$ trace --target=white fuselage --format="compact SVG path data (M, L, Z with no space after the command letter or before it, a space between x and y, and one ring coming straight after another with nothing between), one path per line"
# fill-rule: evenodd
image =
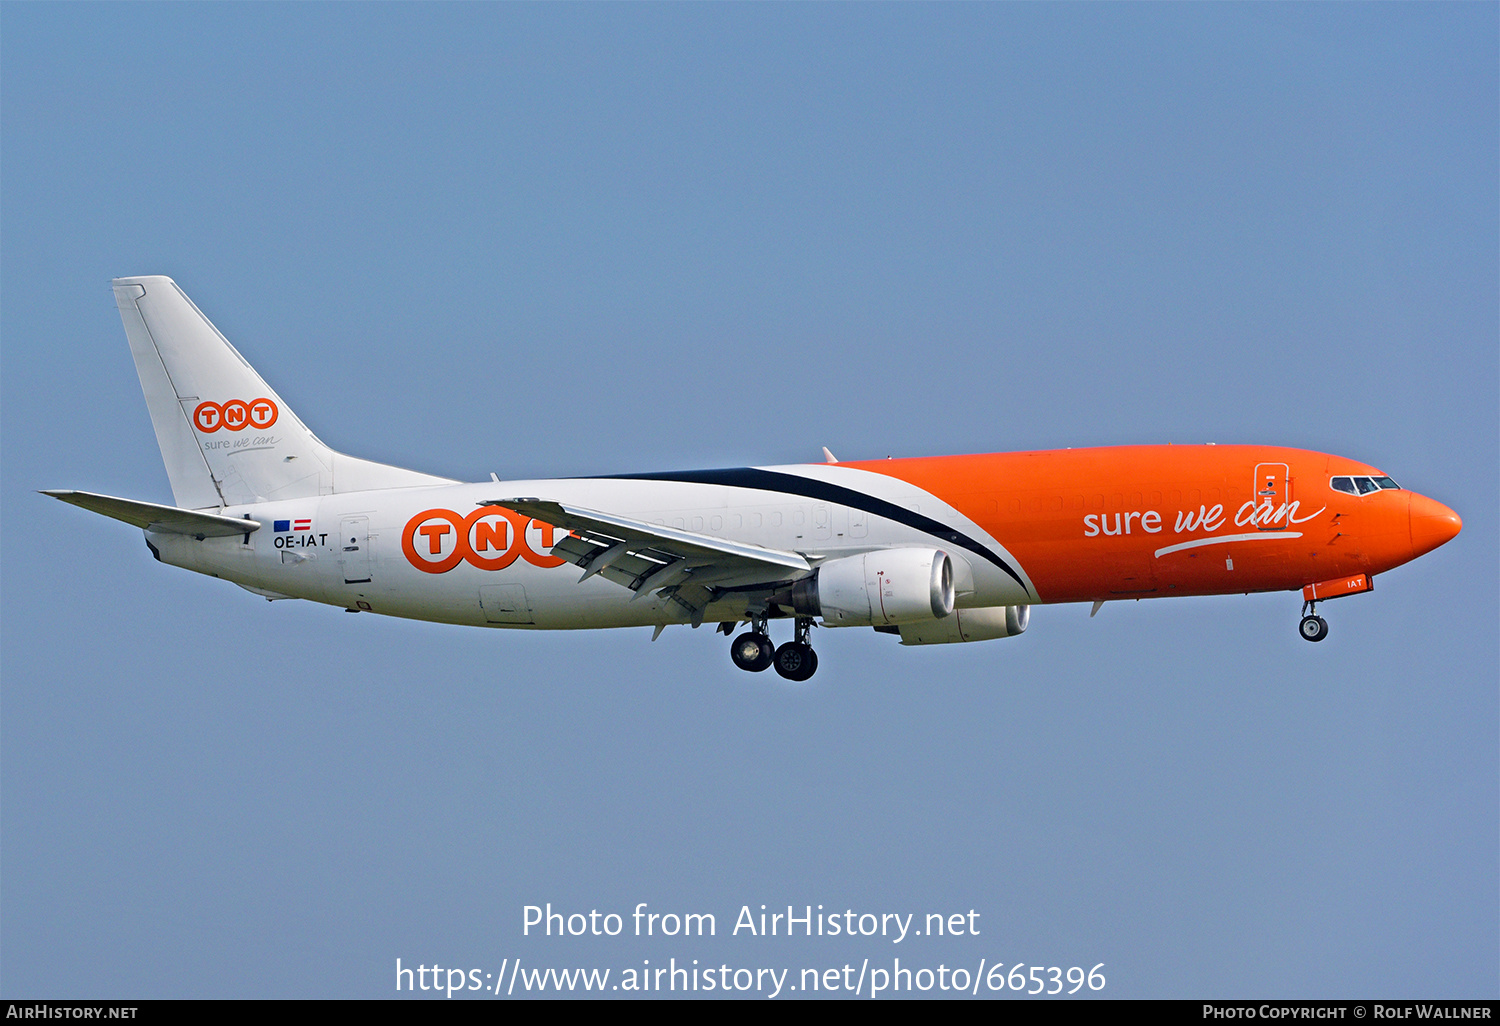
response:
M782 492L691 482L602 478L467 484L361 492L225 507L224 515L257 521L261 528L242 537L199 538L147 531L148 542L164 562L227 579L270 597L294 597L381 614L467 625L543 629L605 628L686 622L685 610L659 595L641 596L598 575L579 583L579 568L547 555L562 533L532 522L522 531L506 525L500 516L489 517L490 532L471 524L461 543L462 520L499 496L532 495L615 512L648 523L806 556L811 563L893 546L935 543L934 536L893 520L839 504ZM968 518L929 493L883 474L815 464L766 469L811 481L849 486L958 527L997 552L1004 549ZM1036 601L1035 593L973 553L951 547L959 607L1023 604ZM744 602L732 592L708 607L705 620L745 619Z

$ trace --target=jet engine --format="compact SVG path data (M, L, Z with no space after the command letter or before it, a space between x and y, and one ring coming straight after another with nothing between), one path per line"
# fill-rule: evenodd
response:
M951 617L935 621L905 623L898 627L902 645L942 644L989 640L1019 635L1026 630L1029 620L1029 605L956 609Z
M882 626L939 621L953 613L955 598L953 562L946 552L930 548L892 548L822 562L815 573L776 597L778 604L790 607L799 616L821 616L826 626Z

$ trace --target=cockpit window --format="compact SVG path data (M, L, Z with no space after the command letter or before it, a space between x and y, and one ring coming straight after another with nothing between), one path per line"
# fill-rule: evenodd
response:
M1340 476L1331 478L1330 485L1332 490L1354 495L1366 495L1384 489L1399 490L1400 486L1388 476Z

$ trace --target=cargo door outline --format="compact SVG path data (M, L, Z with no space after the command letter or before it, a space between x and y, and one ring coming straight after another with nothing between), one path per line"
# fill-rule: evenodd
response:
M1269 500L1270 508L1256 525L1259 530L1275 530L1285 527L1290 514L1291 496L1289 466L1284 463L1262 463L1255 466L1253 499L1257 510L1264 510ZM1282 511L1280 517L1274 517L1278 511Z
M373 553L369 529L369 518L364 516L345 517L340 520L339 551L344 583L348 584L369 583L372 578Z
M533 624L535 620L524 586L520 584L486 585L479 589L480 604L487 624Z

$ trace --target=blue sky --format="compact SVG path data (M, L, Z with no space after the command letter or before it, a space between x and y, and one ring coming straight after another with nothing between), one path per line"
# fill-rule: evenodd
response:
M801 969L900 956L914 964L1106 964L1107 996L1497 996L1500 958L1497 309L1497 14L1494 5L437 6L8 4L0 8L0 553L0 991L6 996L387 996L396 961L489 969L505 959L621 968L670 959ZM533 635L415 624L260 598L153 562L135 531L35 495L54 486L171 501L107 280L133 274L171 274L320 437L350 453L473 480L814 461L825 444L843 459L1168 441L1287 444L1364 459L1464 516L1460 538L1326 611L1332 636L1315 647L1296 638L1297 595L1037 608L1023 638L919 651L866 631L820 633L821 672L808 687L739 674L707 629ZM979 910L981 936L886 943L725 937L742 904L919 913ZM522 937L521 907L551 901L557 908L715 912L721 936L705 941Z

